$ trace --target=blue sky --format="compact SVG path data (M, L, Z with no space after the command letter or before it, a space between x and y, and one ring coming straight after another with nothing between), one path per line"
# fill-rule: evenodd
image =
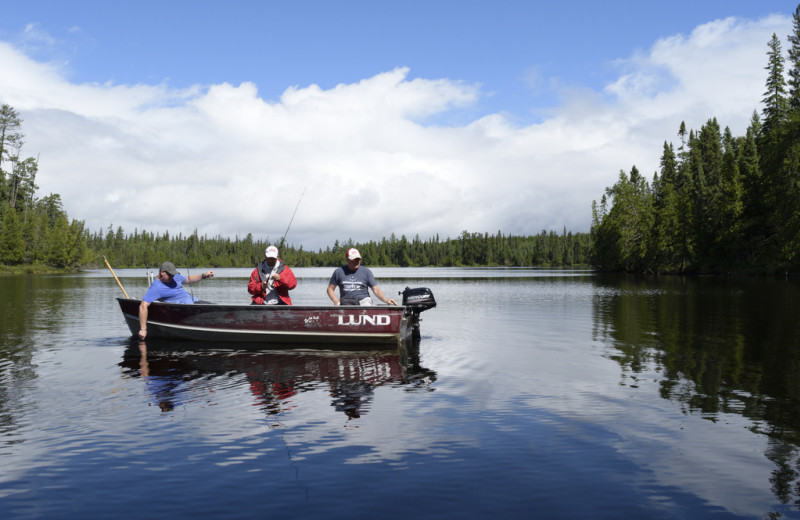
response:
M235 1L224 7L219 2L183 1L121 3L101 1L64 2L32 0L26 4L19 1L3 8L0 38L20 46L36 59L65 62L69 79L75 83L154 84L166 82L173 87L248 82L255 82L263 99L276 100L287 87L315 84L327 89L341 83L353 83L397 67L409 67L409 78L444 78L482 85L485 94L471 116L503 111L525 120L558 103L557 88L570 85L598 89L618 73L617 61L651 46L656 40L676 34L687 34L699 24L730 16L754 18L772 13L791 14L796 6L793 2L720 0L671 2L668 7L651 2L421 1L385 2L368 1L318 2ZM48 35L38 42L32 31ZM37 26L27 35L24 29L31 24Z
M776 31L785 47L795 3L771 1L565 2L498 1L360 2L73 2L32 0L7 4L0 19L0 59L7 64L0 82L0 100L17 108L25 121L26 144L22 155L40 155L40 192L59 192L71 217L85 220L92 230L110 225L152 230L174 229L280 238L303 189L308 188L288 241L316 248L340 239L366 240L394 234L455 236L463 230L530 234L544 229L588 231L591 202L633 164L649 175L656 169L663 141L673 139L681 120L695 129L712 116L741 136L754 109L760 110L768 38ZM418 205L413 216L403 208L409 200ZM169 186L157 184L167 175Z

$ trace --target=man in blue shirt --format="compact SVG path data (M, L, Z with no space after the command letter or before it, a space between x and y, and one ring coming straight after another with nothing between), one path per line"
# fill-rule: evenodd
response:
M173 262L163 262L160 267L159 273L142 299L139 310L140 329L138 335L140 339L145 339L147 334L147 321L149 310L149 305L154 301L162 301L172 303L179 303L192 304L196 301L181 285L186 284L191 284L214 276L214 271L209 271L196 275L191 275L187 278L179 274Z
M335 305L372 305L372 300L367 289L371 288L376 297L386 304L397 305L396 301L386 297L377 284L374 276L370 269L360 266L361 256L356 248L347 249L346 256L347 264L336 269L331 278L326 292ZM340 299L336 299L335 288L339 287Z

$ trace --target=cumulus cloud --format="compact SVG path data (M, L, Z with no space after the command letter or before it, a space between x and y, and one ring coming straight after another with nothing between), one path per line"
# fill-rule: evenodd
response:
M233 235L280 239L305 188L305 194L287 240L313 250L350 237L358 241L398 235L455 237L462 231L532 234L545 230L589 231L591 202L616 180L617 172L635 165L649 177L656 170L663 141L674 139L681 121L696 129L712 116L741 136L763 93L767 43L772 33L787 35L791 27L788 17L772 16L756 21L729 18L699 26L690 35L677 35L655 42L649 50L618 61L619 77L600 92L574 87L560 91L562 104L536 125L519 126L504 114L488 114L461 127L429 124L444 112L474 108L483 94L480 86L447 79L409 79L409 69L399 68L326 90L316 85L287 87L278 100L262 100L255 83L223 84L177 89L164 85L73 84L57 64L36 62L21 50L0 42L0 59L6 72L0 77L0 100L13 106L22 114L26 143L23 153L40 156L41 194L60 193L70 217L84 220L93 232L111 225L140 230Z

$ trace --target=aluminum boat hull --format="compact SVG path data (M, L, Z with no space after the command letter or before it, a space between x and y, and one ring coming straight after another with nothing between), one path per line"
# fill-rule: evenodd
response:
M419 312L407 306L271 306L240 304L181 304L154 302L148 307L147 332L148 339L170 339L228 343L303 344L394 345L406 339L419 324ZM138 336L140 299L117 298L131 335Z

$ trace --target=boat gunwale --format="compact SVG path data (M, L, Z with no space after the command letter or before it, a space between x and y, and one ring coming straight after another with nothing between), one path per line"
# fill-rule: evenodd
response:
M367 306L345 305L256 305L245 303L223 303L207 302L181 303L154 301L149 305L166 306L193 307L191 308L205 307L247 309L253 309L253 312L258 311L318 310L335 311L353 311L376 310L394 312L404 312L412 308L408 306L398 305L377 305ZM116 298L120 303L125 302L142 302L140 298L121 298Z

